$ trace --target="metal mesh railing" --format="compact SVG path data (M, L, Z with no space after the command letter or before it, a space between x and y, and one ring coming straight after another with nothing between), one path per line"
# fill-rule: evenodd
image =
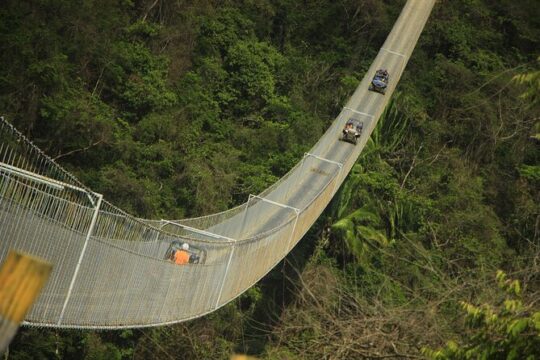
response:
M235 298L259 280L290 251L312 225L333 197L365 145L393 91L433 6L434 0L409 0L368 73L341 113L322 137L297 165L277 182L257 196L250 196L246 203L221 213L191 219L173 220L148 220L135 218L102 199L100 194L94 193L42 152L3 118L0 122L0 261L6 258L9 249L14 249L42 257L54 264L50 279L26 319L26 324L44 326L84 328L115 328L153 326L183 321L211 312ZM172 244L187 242L199 256L199 263L179 266L168 260ZM356 146L338 141L338 136L345 122L352 117L364 122L364 131ZM386 96L368 94L367 88L375 70L383 66L389 69L391 80Z

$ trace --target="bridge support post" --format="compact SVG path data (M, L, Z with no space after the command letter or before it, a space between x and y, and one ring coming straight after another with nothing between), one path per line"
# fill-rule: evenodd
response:
M338 173L335 179L336 183L335 182L334 188L332 192L332 196L334 196L336 193L339 187L340 183L341 176L343 168L343 164L340 164Z
M246 204L246 208L244 212L242 222L238 232L237 240L232 243L231 250L229 255L224 273L222 278L219 292L216 300L215 309L219 308L219 303L220 303L224 287L226 281L230 266L235 250L236 246L236 242L242 233L242 229L243 229L246 221L248 208L249 208L249 204L251 197L249 197Z
M219 308L219 304L221 300L222 295L226 279L227 279L227 275L229 271L230 266L235 250L236 245L237 244L233 243L231 249L228 259L225 271L223 275L221 283L219 292L216 300L215 309Z
M283 208L288 209L294 212L295 214L295 218L292 231L290 236L288 242L287 241L286 253L288 253L291 247L294 235L300 212L301 212L300 209L287 205L283 204L255 195L250 195L250 198L255 198L259 199L264 202Z
M79 272L81 264L87 248L88 243L92 235L96 223L103 197L103 195L95 193L97 197L97 201L92 218L89 229L87 233L83 247L80 255L72 278L69 286L65 301L64 301L60 315L58 320L57 325L60 326L65 314L66 309L71 297L73 288Z
M158 228L160 230L164 229L163 228L167 223L166 224L165 220L161 219L160 222L159 226L155 227ZM158 231L156 232L156 236L154 240L156 242L160 241L159 240L160 234L161 234L160 231Z
M299 209L295 209L296 216L294 222L290 237L288 241L287 250L286 250L288 254L292 248L294 238L294 236L300 213L300 211Z

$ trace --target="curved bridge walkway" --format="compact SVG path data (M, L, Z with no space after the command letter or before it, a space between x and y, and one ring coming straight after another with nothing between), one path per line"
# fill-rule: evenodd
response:
M55 163L8 123L0 120L0 262L6 258L9 249L16 249L50 260L54 266L51 277L24 324L65 328L120 328L164 325L199 317L218 309L247 290L284 258L312 225L333 197L362 150L395 88L433 7L435 0L409 0L366 75L346 105L330 127L317 143L290 172L263 193L250 197L246 203L225 212L198 218L173 221L157 221L137 219L108 203ZM173 240L182 242L187 240L201 257L201 263L178 266L163 258ZM356 146L338 140L342 128L350 117L364 121L364 131ZM378 68L387 68L390 74L390 84L385 96L368 90L369 83Z

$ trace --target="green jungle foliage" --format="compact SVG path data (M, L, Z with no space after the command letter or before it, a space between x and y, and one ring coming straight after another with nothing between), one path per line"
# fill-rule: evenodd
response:
M421 351L433 360L455 359L469 359L473 358L482 359L522 359L533 360L540 357L540 310L531 314L531 309L524 307L520 298L521 292L520 282L516 280L506 280L506 274L498 270L497 277L499 287L507 293L507 297L498 309L486 304L475 306L466 302L461 302L461 306L466 313L467 327L472 330L467 344L460 345L453 341L449 341L445 347L436 351L425 348Z
M21 329L5 359L228 359L233 352L249 353L264 359L350 359L402 357L485 358L510 358L534 358L540 294L540 160L539 90L540 8L535 0L442 0L437 3L392 100L356 165L327 210L288 258L255 287L229 305L201 319L168 327L105 332ZM368 0L225 0L174 1L152 0L5 0L0 7L0 112L48 154L113 203L138 216L152 218L182 218L220 211L245 201L249 193L259 193L289 170L320 137L365 73L406 1ZM525 291L512 289L505 300L492 277L501 268Z

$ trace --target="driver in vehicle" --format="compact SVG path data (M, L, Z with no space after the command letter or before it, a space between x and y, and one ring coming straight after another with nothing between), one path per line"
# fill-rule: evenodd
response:
M177 250L174 254L173 256L173 260L177 265L181 265L188 264L190 259L189 246L189 244L185 243L183 243L181 249Z

